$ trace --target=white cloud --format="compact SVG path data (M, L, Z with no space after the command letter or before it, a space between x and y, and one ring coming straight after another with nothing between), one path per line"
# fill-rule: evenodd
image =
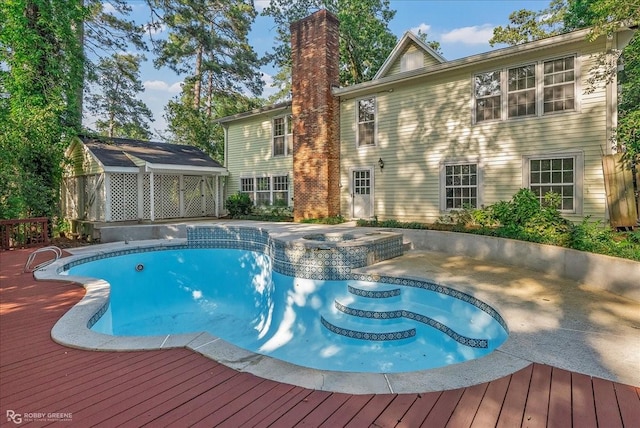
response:
M271 0L255 0L254 2L255 8L258 13L260 13L271 4L270 3Z
M153 36L159 34L160 34L166 31L167 27L165 24L161 24L157 26L152 26L151 24L147 24L149 25L146 25L146 35L149 36Z
M475 44L486 44L493 37L493 26L490 24L483 24L485 25L478 26L462 27L443 34L441 38L442 42L449 43L460 43L472 45Z
M146 90L167 92L170 93L180 93L182 86L183 82L181 81L171 84L164 81L158 80L149 80L142 82Z
M262 80L264 83L262 95L262 97L267 98L272 95L273 95L278 92L278 88L273 86L274 83L272 75L263 72L262 75Z
M116 14L117 12L113 5L107 2L107 3L102 2L102 12L108 14Z
M415 27L410 29L410 31L417 35L421 32L425 34L428 34L429 30L430 32L431 27L430 25L423 23L422 23Z

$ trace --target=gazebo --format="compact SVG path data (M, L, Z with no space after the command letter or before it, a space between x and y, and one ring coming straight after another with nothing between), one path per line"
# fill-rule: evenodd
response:
M168 219L219 216L222 203L223 183L219 178L228 174L226 169L201 150L193 146L104 137L79 137L68 148L66 154L69 163L65 169L62 191L63 214L72 222L90 222L153 221Z

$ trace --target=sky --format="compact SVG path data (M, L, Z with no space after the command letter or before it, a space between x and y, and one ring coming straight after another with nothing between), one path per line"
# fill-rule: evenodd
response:
M526 1L506 0L390 0L390 9L397 11L389 26L390 30L400 39L407 30L416 32L419 28L428 35L428 40L434 40L440 43L443 55L448 61L504 47L499 45L491 47L488 42L495 27L509 24L509 15L519 9L540 10L548 6L549 0L530 0ZM147 62L142 65L140 76L145 88L140 97L153 112L155 120L151 125L151 129L155 131L154 140L162 140L159 136L166 127L166 123L163 117L164 107L168 101L179 95L183 78L167 68L155 69L152 64L152 54L147 52ZM249 40L255 51L260 55L270 51L274 47L275 29L273 21L268 17L258 16L253 25ZM132 0L133 13L132 18L141 22L149 18L144 1ZM262 96L267 96L276 91L268 86L275 71L271 65L261 69L266 86ZM269 0L254 0L259 13L269 4ZM85 118L85 123L90 124L92 118Z

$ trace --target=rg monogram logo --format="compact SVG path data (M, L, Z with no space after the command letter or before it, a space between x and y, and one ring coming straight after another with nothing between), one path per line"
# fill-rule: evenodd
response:
M14 422L12 423L18 424L22 423L22 415L12 410L8 410L7 409L6 414L7 421Z

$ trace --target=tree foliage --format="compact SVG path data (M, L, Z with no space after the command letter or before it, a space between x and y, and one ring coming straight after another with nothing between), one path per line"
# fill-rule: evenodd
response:
M96 68L98 92L89 95L87 109L98 118L95 124L98 131L103 135L111 137L120 137L147 140L151 137L148 121L153 121L152 113L143 101L136 97L145 89L139 77L139 67L142 56L131 54L115 54L109 58L104 58L100 60Z
M207 0L148 0L154 16L154 25L164 25L169 33L165 40L154 41L154 51L157 55L154 62L157 67L168 67L177 73L185 76L182 94L168 104L165 110L169 133L168 139L178 143L197 146L221 160L222 135L218 125L212 122L218 116L220 108L217 104L228 100L249 99L245 94L259 95L262 91L263 83L259 68L263 63L248 42L248 35L256 15L252 0L219 1Z
M273 55L273 60L279 71L274 78L274 85L281 90L271 101L288 98L290 90L291 52L290 45L290 24L309 15L318 9L324 8L336 15L340 22L340 81L342 85L355 84L370 80L380 68L396 44L397 39L387 26L395 15L395 11L389 9L389 0L272 0L269 6L263 10L263 15L271 16L276 24L276 44Z
M81 118L79 106L83 71L83 55L79 31L86 16L86 11L78 1L15 0L10 2L0 2L0 119L0 217L56 216L57 212L63 155L67 142L80 130Z

